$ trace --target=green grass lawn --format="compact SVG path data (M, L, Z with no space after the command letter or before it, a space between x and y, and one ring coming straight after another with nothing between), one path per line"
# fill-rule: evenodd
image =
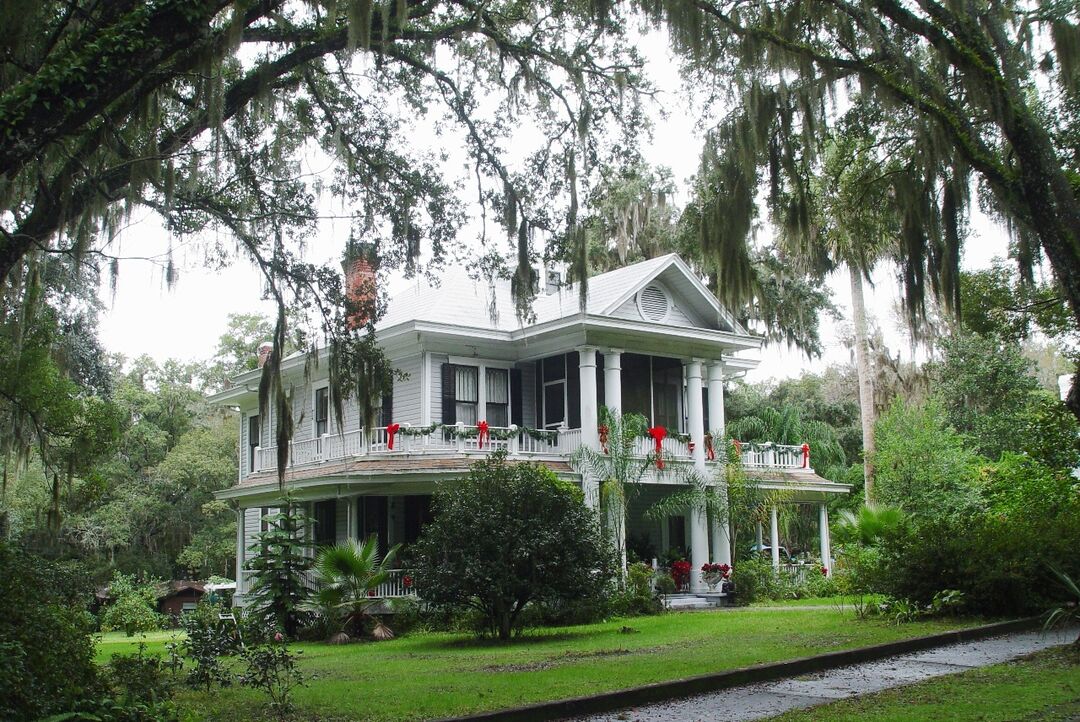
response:
M777 722L905 722L918 719L957 722L975 721L986 722L1021 720L1028 722L1052 722L1080 719L1080 659L1075 652L1059 648L1041 652L1007 663L973 670L886 691L856 699L837 702L772 718Z
M344 720L415 720L462 714L613 690L760 663L861 646L940 631L976 623L951 620L927 621L896 627L879 620L856 621L850 610L842 613L834 608L773 610L745 609L676 613L567 628L537 630L508 645L478 641L461 634L416 634L381 643L365 642L342 646L307 643L294 646L303 653L303 670L315 677L296 694L304 718ZM206 695L184 690L177 701L191 720L239 720L257 718L263 701L251 690L225 689ZM133 651L139 640L106 634L99 643L99 659L103 661L114 653ZM146 640L149 652L161 652L171 635L159 633Z

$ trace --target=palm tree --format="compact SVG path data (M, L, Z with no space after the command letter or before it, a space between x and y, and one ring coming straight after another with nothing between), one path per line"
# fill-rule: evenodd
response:
M337 644L351 641L345 630L358 628L372 607L380 601L375 595L377 588L389 579L389 566L402 545L395 545L380 559L377 537L373 534L365 540L345 540L319 550L314 567L321 586L307 609L324 617L335 631L329 641ZM392 632L379 622L374 633L377 639L393 637Z
M862 546L872 546L884 535L898 528L907 519L905 514L899 507L871 504L866 504L857 510L845 509L840 512L834 524L835 537L840 544L853 543Z
M790 404L785 404L779 407L761 407L756 415L740 417L727 423L727 431L731 437L747 442L771 442L788 445L808 444L811 449L811 455L815 468L826 476L833 470L846 466L846 456L833 428L826 423L818 420L804 420L800 407Z
M606 532L613 539L618 557L621 563L619 577L621 586L625 582L626 559L626 535L625 520L628 498L648 472L653 461L651 456L640 456L639 451L640 439L645 436L648 424L644 416L634 413L623 415L604 406L600 411L599 417L601 428L606 427L604 447L598 451L582 445L570 456L571 467L585 478L600 480L600 491L602 518Z
M769 522L771 508L790 500L791 492L784 489L768 489L747 475L743 466L738 448L730 440L735 437L727 436L724 441L725 462L720 468L714 481L702 475L689 465L678 469L683 487L650 507L645 513L650 519L661 520L704 506L709 521L727 525L731 559L736 559L737 541L741 527L752 528Z

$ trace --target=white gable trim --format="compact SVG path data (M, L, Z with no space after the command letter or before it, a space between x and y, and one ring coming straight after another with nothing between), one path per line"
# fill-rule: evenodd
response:
M721 305L719 301L685 262L676 254L669 254L667 261L655 268L653 272L643 277L633 286L600 312L605 315L610 314L621 307L668 269L674 265L692 284L698 292L721 318L731 325L736 333L747 334L746 330L736 321L731 313Z

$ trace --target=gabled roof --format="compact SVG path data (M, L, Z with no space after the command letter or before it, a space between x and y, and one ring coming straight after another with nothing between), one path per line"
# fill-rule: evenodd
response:
M509 281L497 281L493 286L470 279L463 269L450 269L437 287L424 280L418 280L415 286L392 297L386 314L377 326L381 330L414 320L491 330L512 331L522 327L516 316ZM591 277L588 282L585 312L590 315L609 315L650 283L659 279L679 292L710 326L745 334L727 310L723 308L698 277L677 254L668 254ZM533 305L534 318L524 326L537 325L580 314L579 284L568 284L552 294L539 294ZM490 310L493 305L497 312L493 320Z

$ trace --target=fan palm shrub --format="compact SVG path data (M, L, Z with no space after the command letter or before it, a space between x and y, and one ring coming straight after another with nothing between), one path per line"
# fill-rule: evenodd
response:
M906 520L906 514L898 507L879 504L867 504L856 510L847 509L840 511L833 525L833 534L839 544L855 544L863 546L872 546L883 536L898 529Z
M635 491L654 462L652 455L641 456L639 452L639 440L647 435L648 422L643 415L634 413L622 414L602 406L599 416L600 427L606 427L606 442L600 451L582 445L570 457L570 466L584 477L599 480L602 517L605 534L613 540L619 561L619 575L620 587L624 586L627 562L625 517L629 495Z
M370 609L382 601L375 596L379 586L390 578L390 566L402 545L396 545L380 557L377 537L373 534L364 540L345 540L319 550L314 566L320 587L307 607L324 619L332 631L329 642L344 643L350 641L349 630L356 632L361 629ZM393 633L379 621L373 633L376 638L389 638Z

